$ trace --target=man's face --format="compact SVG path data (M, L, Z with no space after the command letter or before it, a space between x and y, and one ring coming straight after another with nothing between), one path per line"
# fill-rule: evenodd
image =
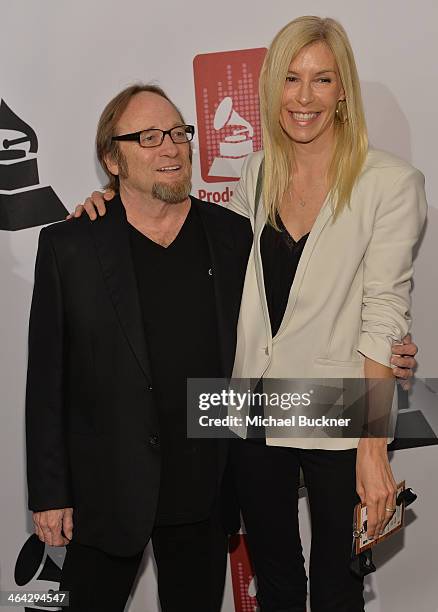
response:
M167 203L176 203L184 201L189 195L191 188L191 168L189 143L176 144L172 142L170 135L166 135L161 145L150 148L141 147L139 143L134 141L119 141L118 145L121 153L125 160L126 174L114 160L108 159L106 164L112 173L119 175L121 192L130 193L152 197ZM132 97L128 105L119 120L116 131L117 135L131 133L153 128L168 130L183 123L177 111L167 100L157 94L150 92L140 92Z

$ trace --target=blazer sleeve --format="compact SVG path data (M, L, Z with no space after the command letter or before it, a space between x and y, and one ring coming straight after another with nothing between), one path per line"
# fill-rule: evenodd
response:
M253 204L254 206L254 192L250 198L251 169L250 171L251 160L253 162L253 156L249 155L246 159L242 167L241 177L227 207L234 212L251 219L254 215Z
M73 506L64 420L63 377L64 317L60 276L55 253L47 228L41 231L36 261L34 286L29 325L28 364L26 398L26 426L28 505L30 510L39 511Z
M372 236L365 254L364 263L362 322L358 351L367 357L386 366L390 366L392 344L394 340L401 340L410 329L410 294L413 271L413 250L425 222L427 207L424 186L424 176L414 168L410 167L387 188L376 212Z

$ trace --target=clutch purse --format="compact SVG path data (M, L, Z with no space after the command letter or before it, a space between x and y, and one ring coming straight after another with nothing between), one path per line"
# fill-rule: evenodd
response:
M352 555L352 559L350 567L355 574L361 577L377 570L372 560L372 548L390 537L402 528L404 524L405 508L417 499L417 495L409 488L405 489L405 481L401 481L397 486L396 509L391 519L386 526L383 532L372 540L367 537L367 505L358 503L354 510Z

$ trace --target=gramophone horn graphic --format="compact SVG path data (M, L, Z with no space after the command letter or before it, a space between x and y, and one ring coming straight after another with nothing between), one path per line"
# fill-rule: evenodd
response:
M50 548L38 539L37 534L32 534L26 541L19 553L16 561L14 575L16 585L20 587L32 584L28 589L30 591L34 590L36 591L47 592L51 589L58 590L61 577L61 570L65 553L63 547L55 548ZM42 608L37 605L30 607L24 607L25 612L29 612L32 610L38 610L47 609L47 607ZM57 606L53 604L50 609ZM46 582L56 583L51 585Z
M0 230L18 230L41 225L64 219L68 212L50 185L40 188L36 154L38 149L38 141L35 131L14 113L2 99L0 105Z
M214 159L209 171L209 176L230 176L240 177L243 163L248 154L252 153L254 149L253 142L254 131L253 126L233 109L233 101L231 97L227 96L220 103L216 111L213 123L214 129L218 131L226 126L231 126L235 127L232 134L225 136L223 140L219 145L219 149L220 155Z

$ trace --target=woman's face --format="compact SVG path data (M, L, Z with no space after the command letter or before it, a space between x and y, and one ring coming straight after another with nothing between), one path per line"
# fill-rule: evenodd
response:
M336 107L339 100L345 99L344 91L342 86L334 56L327 44L321 41L304 47L297 55L290 64L282 98L280 117L281 126L294 143L318 143L323 146L331 144L333 136L333 129Z

